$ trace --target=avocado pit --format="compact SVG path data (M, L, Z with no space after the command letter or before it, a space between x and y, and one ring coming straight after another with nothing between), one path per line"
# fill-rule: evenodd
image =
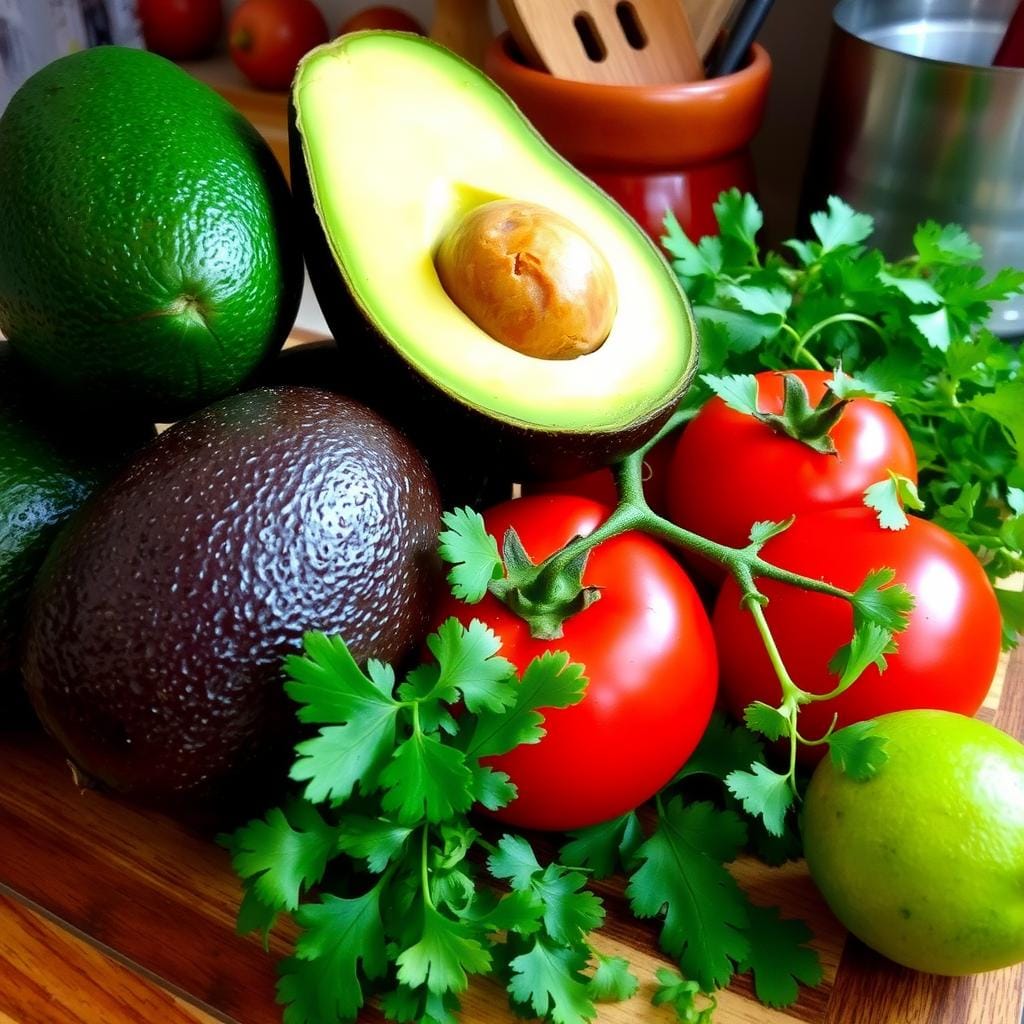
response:
M514 200L497 200L472 208L443 240L436 253L436 267L441 283L449 297L474 323L494 339L526 356L555 360L573 359L597 350L610 334L618 305L615 281L607 260L584 233L565 217L540 205Z

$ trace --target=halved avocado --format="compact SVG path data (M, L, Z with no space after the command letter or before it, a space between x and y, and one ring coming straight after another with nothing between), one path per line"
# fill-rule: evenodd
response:
M480 71L430 40L398 33L368 32L345 36L308 54L299 67L292 90L292 181L307 218L307 259L314 288L331 328L359 377L362 396L393 416L430 452L440 445L474 446L513 473L531 477L571 475L611 461L649 438L677 404L697 366L696 330L687 300L661 253L623 209L551 149L510 100ZM434 262L438 248L470 210L497 199L512 199L550 209L578 226L611 267L619 302L609 336L596 351L573 359L546 359L522 354L496 341L458 308L443 288Z

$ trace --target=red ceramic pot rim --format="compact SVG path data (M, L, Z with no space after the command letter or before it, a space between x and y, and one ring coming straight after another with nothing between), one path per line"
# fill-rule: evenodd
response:
M766 50L755 42L748 64L731 75L695 82L648 85L606 85L560 79L522 64L509 32L493 40L485 56L484 70L506 91L549 142L570 161L584 168L612 170L671 170L720 158L747 146L760 126L771 76L771 60Z

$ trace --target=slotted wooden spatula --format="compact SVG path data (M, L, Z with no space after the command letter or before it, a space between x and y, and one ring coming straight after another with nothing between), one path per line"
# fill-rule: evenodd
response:
M604 84L653 84L690 81L705 77L687 15L681 0L528 0L499 0L514 39L528 62L561 78Z

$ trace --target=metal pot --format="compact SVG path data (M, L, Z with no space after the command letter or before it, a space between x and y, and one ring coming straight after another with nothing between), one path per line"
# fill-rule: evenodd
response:
M914 227L927 219L960 224L984 248L986 269L993 271L1007 265L1024 266L1024 70L990 67L1016 0L841 0L834 9L832 38L803 193L803 215L822 207L828 194L838 194L856 208L875 216L875 243L892 258L910 254ZM990 326L1002 335L1024 334L1024 297L1018 297L997 307Z

